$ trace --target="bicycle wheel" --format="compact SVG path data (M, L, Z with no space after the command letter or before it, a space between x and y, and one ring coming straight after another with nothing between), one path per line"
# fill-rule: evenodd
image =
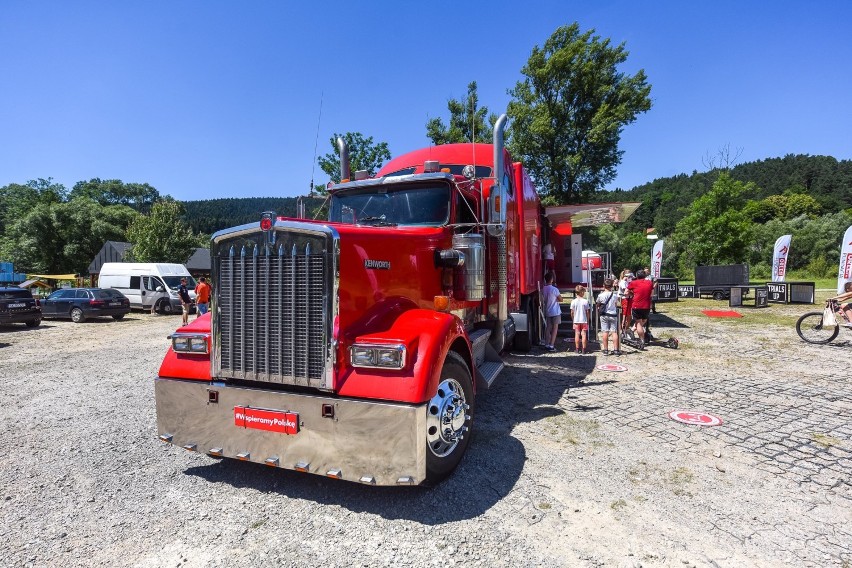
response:
M826 344L836 338L839 333L839 326L823 325L823 312L808 312L801 316L796 323L796 330L801 339L808 343L817 344Z

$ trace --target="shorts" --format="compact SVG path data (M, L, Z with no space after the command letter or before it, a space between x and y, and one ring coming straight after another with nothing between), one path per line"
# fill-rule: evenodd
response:
M572 328L576 331L583 331L588 329L588 323L574 323Z
M546 319L546 325L549 327L553 326L558 327L561 322L561 315L557 315L555 316L548 316Z
M548 271L553 271L555 267L555 263L554 259L545 259L545 270Z
M601 315L600 318L601 332L615 332L617 328L617 319L618 319L616 315Z
M198 313L199 315L203 315L207 313L208 311L208 303L198 303L197 306Z
M635 320L646 320L649 319L650 309L640 309L634 308L632 311L632 318Z
M189 313L189 309L190 305L186 303L182 303L182 312L184 315L188 315Z

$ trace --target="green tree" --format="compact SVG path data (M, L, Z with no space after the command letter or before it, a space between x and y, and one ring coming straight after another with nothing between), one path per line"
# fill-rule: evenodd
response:
M609 39L602 39L591 30L581 33L579 25L575 23L557 29L541 48L536 46L521 72L526 77L508 92L513 97L507 111L512 119L510 147L514 156L523 160L541 192L554 195L558 201L569 203L584 199L614 179L623 152L617 149L623 127L635 121L637 115L651 109L650 88L643 69L630 76L617 68L626 61L628 54L624 44L612 46Z
M133 247L130 252L132 259L139 262L160 262L185 263L191 255L198 242L198 238L181 218L184 213L183 207L179 202L169 199L160 201L154 204L149 215L140 215L129 226L127 232L127 240L132 243Z
M160 197L159 192L153 187L146 183L124 183L120 180L102 180L98 178L93 178L88 181L81 181L76 183L69 194L69 198L82 197L87 197L105 206L110 205L125 205L143 213L148 213L153 205Z
M391 154L386 142L374 143L373 137L366 137L358 132L348 132L342 135L336 133L329 139L332 147L332 152L318 158L318 164L334 183L340 183L340 160L339 149L337 145L337 138L342 137L348 146L351 172L366 170L369 176L375 175L385 161L391 159ZM319 185L315 189L321 193L325 193L325 186Z
M39 203L25 215L10 226L8 231L10 256L21 271L45 273L84 273L106 240L122 240L127 226L138 213L125 206L103 206L88 198L79 197L67 202L49 203Z
M57 224L56 228L62 244L62 272L84 273L105 242L109 240L123 240L128 227L139 214L131 207L124 205L102 205L89 198L79 197L56 206L55 217Z
M693 202L689 214L676 225L677 241L686 245L680 252L681 273L689 273L696 265L707 265L739 263L747 260L752 239L753 223L742 209L747 199L756 189L753 183L748 184L732 179L729 173L722 172L709 192Z
M67 195L67 191L64 185L53 183L52 178L31 180L23 184L10 184L0 188L0 235L6 234L6 228L25 216L36 206L40 204L47 205L64 201Z
M450 115L448 127L440 118L432 118L426 123L427 136L434 145L454 143L491 142L493 125L498 117L492 113L489 117L487 107L478 107L477 83L473 81L467 85L467 98L463 100L450 99L447 104Z

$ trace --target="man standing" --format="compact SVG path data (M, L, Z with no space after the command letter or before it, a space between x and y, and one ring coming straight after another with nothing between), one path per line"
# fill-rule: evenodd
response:
M653 285L651 305L651 313L657 314L656 305L656 297L657 279L653 276L650 268L645 266L646 277L651 281Z
M644 270L639 270L636 274L636 279L630 282L627 287L628 293L632 293L632 304L633 308L632 313L632 317L636 325L636 332L641 347L645 341L645 327L649 316L651 305L651 297L653 290L653 283L646 279L646 274Z
M178 291L179 298L182 306L182 321L183 325L187 325L188 321L189 309L191 305L191 298L187 286L187 280L184 276L181 281Z
M206 282L206 278L201 276L195 290L196 294L197 317L206 314L208 312L210 292L210 287Z

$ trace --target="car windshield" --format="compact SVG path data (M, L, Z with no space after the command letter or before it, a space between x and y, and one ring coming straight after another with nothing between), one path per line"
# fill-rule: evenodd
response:
M449 211L449 186L441 184L430 186L411 186L395 189L383 187L372 187L361 189L345 190L332 195L329 221L381 226L405 225L441 226L448 221Z
M170 289L175 290L179 288L182 278L187 278L187 289L194 289L196 285L196 282L192 276L164 276L163 279L165 283Z
M22 289L20 290L0 290L0 299L31 299L32 297L31 293L26 290Z

